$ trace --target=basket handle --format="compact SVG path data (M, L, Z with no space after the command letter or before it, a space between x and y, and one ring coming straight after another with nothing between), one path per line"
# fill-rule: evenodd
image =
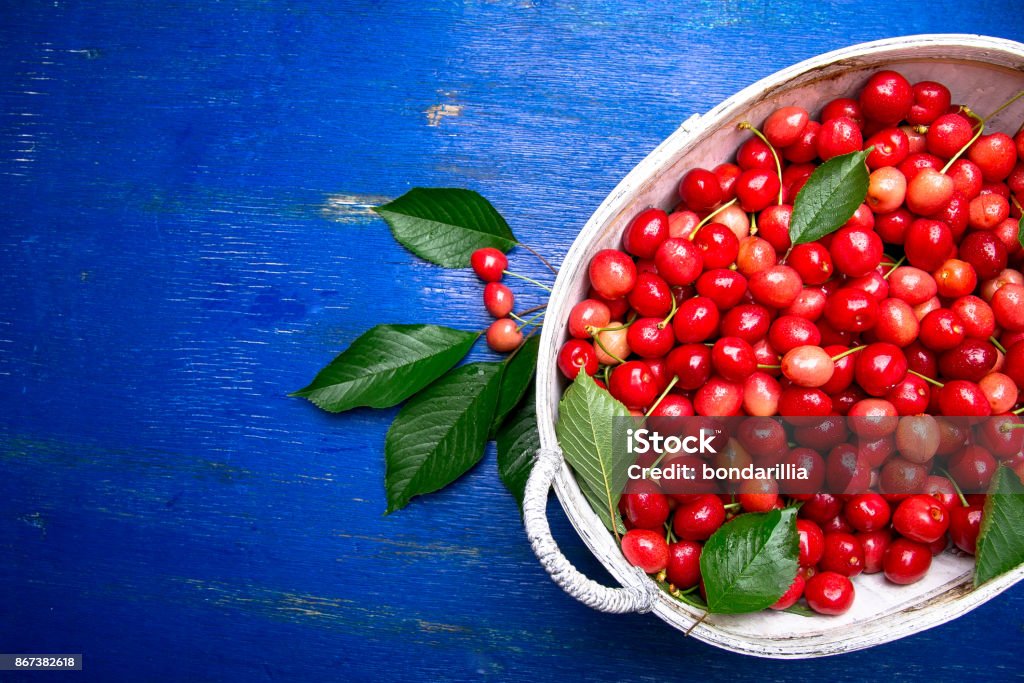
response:
M563 461L561 450L540 448L538 452L525 488L523 507L524 524L533 551L554 582L573 598L598 611L616 613L648 612L653 608L655 587L640 570L636 569L639 581L636 586L613 588L602 585L587 577L574 567L560 550L552 535L546 515L547 499L553 480Z

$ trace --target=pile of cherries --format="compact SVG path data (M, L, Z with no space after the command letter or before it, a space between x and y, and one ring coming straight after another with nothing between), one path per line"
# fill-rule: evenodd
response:
M837 445L816 463L805 447L784 441L776 458L844 471L858 484L839 493L780 496L769 481L726 494L665 494L651 481L623 496L622 508L629 530L621 543L626 558L649 573L662 575L674 591L698 587L701 544L732 514L772 509L799 497L800 573L775 608L787 608L803 596L818 613L841 614L852 605L854 591L849 576L882 571L890 581L903 584L919 580L950 540L962 551L974 553L984 496L957 491L984 491L1000 461L1024 476L1018 396L1024 381L1024 279L1018 225L1024 193L1024 133L985 132L985 121L967 107L953 104L950 90L938 82L911 83L894 70L872 74L857 97L826 102L816 121L800 106L784 106L771 114L736 151L735 163L689 170L679 181L680 202L670 213L653 207L639 212L624 230L621 249L600 250L589 263L590 293L572 309L557 365L569 380L586 372L638 416L849 416L892 425L874 434L859 434L859 446ZM819 164L834 157L868 148L869 187L865 201L841 229L812 243L792 245L788 231L794 200ZM921 415L920 433L899 445L896 417ZM935 416L962 416L978 423L950 420ZM922 438L936 448L911 447Z

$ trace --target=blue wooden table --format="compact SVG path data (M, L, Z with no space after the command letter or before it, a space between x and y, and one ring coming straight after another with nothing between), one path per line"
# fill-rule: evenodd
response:
M397 246L368 208L417 185L473 187L494 201L521 237L557 262L591 212L624 174L684 119L785 65L849 43L906 33L961 31L1024 39L1024 19L1015 0L937 0L917 8L888 2L732 1L626 5L616 2L201 2L9 0L0 21L0 397L0 652L82 652L86 671L70 680L284 680L585 679L934 680L1016 676L1024 637L1024 587L953 623L892 645L824 661L768 662L730 655L685 638L653 617L600 615L572 601L550 582L529 551L513 500L496 477L493 452L455 486L384 518L382 442L394 410L330 416L287 396L367 327L380 322L437 322L478 330L487 320L473 276L424 264ZM553 528L572 559L589 574L605 579L552 500ZM543 279L546 271L527 254L515 252L514 268ZM543 299L519 287L524 307Z

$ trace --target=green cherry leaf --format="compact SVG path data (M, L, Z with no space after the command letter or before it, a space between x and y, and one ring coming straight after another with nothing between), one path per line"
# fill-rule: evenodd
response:
M1023 212L1018 224L1018 241L1024 248L1024 214Z
M795 199L789 229L790 238L793 245L812 242L839 229L865 200L869 182L869 174L865 161L872 148L863 151L837 156L821 164L812 174Z
M625 530L618 511L619 498L627 482L627 469L618 465L613 446L614 419L629 416L629 410L607 392L599 388L592 377L581 372L564 394L559 407L559 418L556 428L557 438L566 460L576 473L582 490L596 513L608 529L620 534Z
M726 523L707 540L700 557L701 573L705 583L709 612L731 614L759 611L773 605L790 586L798 570L798 536L795 523L797 509L790 508L762 513L743 514Z
M496 404L503 367L502 363L473 363L458 367L442 377L407 402L394 420L385 438L385 486L389 513L405 507L412 497L441 489L462 475L481 459Z
M519 348L505 363L506 367L502 377L502 382L497 406L491 429L492 436L496 433L504 421L523 397L534 376L537 361L539 346L539 335L532 335Z
M311 384L289 395L306 398L322 409L331 412L340 412L359 407L383 408L393 406L424 388L460 361L468 352L479 334L435 325L379 325L367 331L318 373Z
M388 224L396 240L419 257L446 268L460 268L469 266L471 254L479 248L492 247L506 252L516 245L517 241L505 220L485 198L471 190L451 188L414 188L397 199L374 209Z
M1000 466L992 480L985 503L976 551L976 564L974 585L978 586L1024 564L1024 485L1014 472L1006 466Z
M499 430L496 437L498 474L502 481L515 498L521 509L526 482L532 468L533 459L540 446L539 434L537 424L535 394L530 383L530 389L523 400L511 414Z

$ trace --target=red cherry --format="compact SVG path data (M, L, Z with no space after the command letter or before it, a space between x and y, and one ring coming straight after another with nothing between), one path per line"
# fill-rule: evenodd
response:
M794 302L802 287L800 276L793 268L783 265L775 265L753 275L749 280L748 287L751 294L756 302L771 308L785 308Z
M674 345L675 337L672 328L666 325L662 326L662 319L649 317L636 319L627 330L627 342L632 352L644 358L659 358L669 353Z
M604 299L617 299L623 297L631 291L636 284L637 276L636 265L628 255L620 251L611 249L605 249L597 253L591 261L589 268L589 275L592 286Z
M732 264L737 258L739 246L739 242L735 234L727 227L719 223L710 223L700 228L693 240L694 244L701 250L703 258L703 265L704 269L724 268Z
M700 250L690 240L678 238L669 238L659 247L655 255L655 261L659 274L671 285L688 285L694 282L700 274L703 268L703 260Z
M479 249L473 252L470 259L472 268L477 275L482 281L489 282L496 282L502 279L503 271L507 270L508 264L507 257L498 249L488 247Z
M851 533L838 532L840 533L826 533L824 537L824 553L819 563L819 567L825 572L835 572L847 577L862 573L864 564L863 549L861 545Z
M680 304L672 323L672 327L678 341L682 343L689 343L702 342L712 336L718 330L720 319L719 311L712 300L706 297L698 296L687 300Z
M715 369L724 379L734 382L742 381L756 370L757 364L752 347L745 341L737 337L723 337L714 343L712 350L712 364Z
M913 125L928 125L948 110L951 102L951 93L944 85L931 81L922 81L913 85L913 103L906 117L908 122Z
M799 138L810 117L806 109L796 106L786 106L778 109L768 116L763 125L763 133L770 143L777 148L783 148L795 143Z
M702 344L685 344L674 349L668 354L667 361L668 369L670 374L679 378L677 385L682 390L691 391L700 387L707 381L711 373L711 350Z
M825 318L832 326L841 331L856 332L862 331L874 326L879 314L879 307L875 299L861 290L853 289L839 289L827 302L825 308Z
M769 608L775 610L786 610L793 606L802 596L806 586L806 580L803 574L798 572L790 586L782 596Z
M906 159L909 154L909 139L904 131L895 127L888 127L869 137L864 144L864 148L874 147L873 151L867 157L866 164L872 171L885 167L894 167Z
M880 495L876 493L870 492L856 495L849 499L844 506L844 513L851 526L858 531L867 532L883 529L889 521L891 513L888 502Z
M926 544L934 542L945 534L949 527L950 522L948 510L942 504L930 495L919 494L911 496L900 503L894 512L892 518L893 528L903 536L913 541Z
M506 286L497 282L489 282L484 289L483 298L485 307L490 315L496 318L504 318L511 312L514 305L514 293Z
M883 249L882 241L875 232L856 228L845 228L835 233L829 249L836 270L845 275L852 277L862 276L877 268L881 260Z
M668 314L672 307L673 294L667 282L658 275L648 272L640 272L635 285L628 295L627 299L631 307L641 316L662 318Z
M627 521L635 528L662 531L670 513L668 500L657 484L647 480L635 480L630 482L627 492L622 495L620 505Z
M904 243L907 259L912 265L927 271L935 271L946 259L953 246L953 236L948 226L940 221L920 219L913 222L906 234Z
M774 170L756 168L744 171L737 181L736 186L736 193L740 208L746 212L758 212L764 209L779 197L780 181Z
M707 539L724 523L726 515L724 505L720 498L715 495L701 495L696 500L679 506L673 517L673 531L679 539L690 541L702 541Z
M852 605L855 597L855 591L852 583L848 577L834 572L824 571L816 574L809 579L805 588L804 595L810 607L816 612L827 615L841 615L848 611Z
M669 559L667 567L666 576L669 583L682 590L688 589L699 584L700 578L700 558L702 547L699 543L684 540L669 545Z
M815 143L818 156L827 161L834 157L852 152L859 151L863 145L862 133L855 121L847 117L840 117L823 122Z
M610 374L609 383L609 390L613 397L625 404L627 408L641 410L653 403L657 396L657 387L649 367L641 361L629 361L614 368Z
M883 566L886 578L891 582L903 585L914 583L924 577L931 565L932 559L932 554L928 546L905 538L897 538L889 546L885 553Z
M837 118L844 117L852 119L859 127L863 127L865 122L865 118L859 102L852 98L837 98L827 103L822 109L820 117L822 121L826 121Z
M640 258L649 259L653 258L658 248L669 236L669 218L665 211L655 208L648 208L636 215L624 231L623 238L623 247L629 253Z
M972 555L976 552L977 541L980 531L980 527L983 516L983 506L976 505L965 507L958 504L951 508L950 526L949 533L953 543L961 550Z
M743 398L743 384L732 382L719 377L712 377L695 392L693 400L695 412L699 415L714 416L728 416L738 414L742 406Z
M607 305L595 299L586 299L576 304L571 310L568 321L568 327L570 334L574 337L582 339L591 339L589 328L599 328L608 326L611 319L611 313Z
M700 168L689 171L683 178L679 187L679 194L681 198L689 208L695 211L705 211L713 208L722 202L722 190L718 180L714 173L705 169Z
M970 141L974 134L971 122L964 116L954 113L949 113L938 117L930 126L926 136L928 151L932 154L947 159L951 158Z
M622 551L627 560L633 565L638 567L648 574L656 574L667 567L669 560L669 551L668 546L662 534L646 529L632 529L623 536L622 543Z
M869 119L888 125L895 125L908 115L915 100L914 93L909 82L901 75L894 71L880 71L871 76L861 92L859 102L864 115Z
M586 341L578 339L570 339L562 347L558 356L558 366L561 372L570 380L574 380L581 370L591 376L597 372L599 364L596 352L593 345Z

